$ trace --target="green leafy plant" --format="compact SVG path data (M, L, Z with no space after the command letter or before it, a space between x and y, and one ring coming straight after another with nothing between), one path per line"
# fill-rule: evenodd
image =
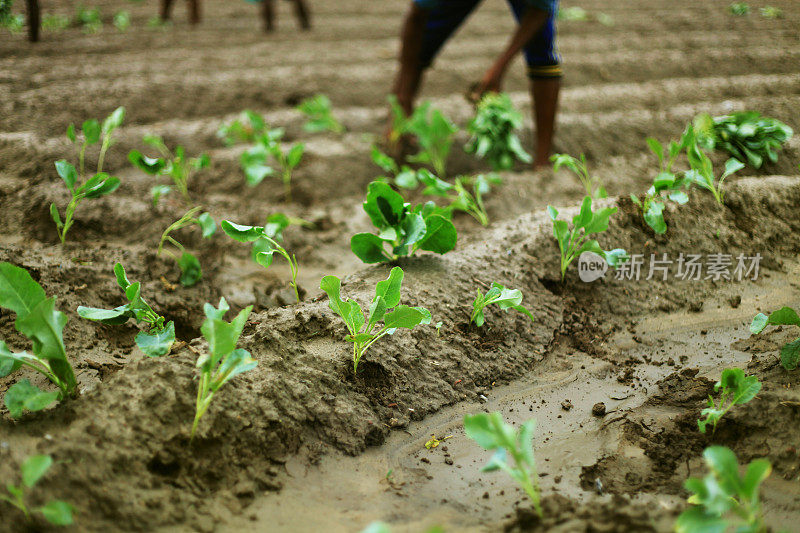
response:
M701 416L706 418L698 420L699 430L705 434L708 423L712 425L712 434L715 432L718 422L733 406L747 403L752 400L761 389L762 385L756 376L746 376L743 370L738 368L723 369L720 380L714 384L714 391L720 393L718 404L710 395L708 401L708 407L702 410Z
M67 358L62 331L67 322L67 316L55 309L55 298L48 298L42 288L25 269L5 262L0 262L0 306L16 314L15 329L32 342L32 352L12 352L4 342L0 340L0 377L5 377L25 366L43 374L58 387L59 392L44 392L31 385L28 380L23 380L11 386L5 394L5 403L13 417L17 417L22 414L23 408L32 411L44 409L55 401L74 396L78 393L77 383L72 367Z
M217 132L217 137L221 139L226 146L231 146L239 142L254 142L258 136L267 132L269 128L261 115L251 110L245 110L240 113L239 117L228 124L221 125Z
M456 246L457 234L455 227L448 218L446 213L432 202L411 207L402 197L387 184L382 182L372 182L368 187L367 197L362 206L375 227L379 230L379 234L365 233L358 233L351 238L351 251L365 263L375 263L394 260L403 256L413 256L419 249L444 254ZM388 244L390 251L385 250Z
M533 315L524 307L521 304L523 297L522 292L517 289L508 289L494 281L491 287L484 296L479 289L476 298L473 302L473 310L470 317L470 322L479 327L483 325L485 320L484 315L484 309L491 304L495 304L502 310L506 311L513 309L526 315L534 320Z
M751 10L750 5L744 2L733 2L728 6L728 10L732 15L739 16L745 16L749 14Z
M99 32L102 28L102 19L100 11L98 7L86 8L83 4L79 4L76 9L75 20L75 24L81 27L84 33L93 34Z
M208 167L210 163L210 158L206 153L194 158L186 158L184 146L177 145L174 153L169 150L161 137L156 135L146 135L142 138L144 143L154 148L160 153L160 157L152 158L144 155L138 150L131 150L128 155L129 161L136 167L144 172L153 176L169 176L172 180L174 186L179 192L187 203L191 201L188 190L189 182L196 173ZM151 189L151 198L155 206L161 197L171 192L172 188L168 185L158 184Z
M713 165L709 157L700 149L696 143L692 143L687 150L687 156L691 169L684 174L685 178L694 184L711 192L719 205L723 205L724 201L724 192L723 187L725 179L736 172L744 168L745 164L734 158L729 159L726 161L724 170L718 179L715 176Z
M377 181L393 181L399 187L409 189L416 189L419 185L418 172L427 172L424 168L420 171L413 169L407 165L400 166L393 158L383 152L378 148L373 146L371 152L371 158L373 162L389 175L376 178Z
M52 31L54 32L61 31L69 27L70 23L69 17L63 15L53 14L47 14L42 17L42 29L46 31Z
M73 522L73 508L69 503L59 500L51 500L43 506L31 510L26 503L26 492L34 488L39 481L46 475L53 463L52 457L48 455L33 455L25 459L21 466L21 485L16 485L10 482L6 483L6 489L9 496L0 494L0 500L5 501L20 510L28 521L32 521L32 512L35 511L41 514L48 523L55 526L70 526Z
M121 32L126 32L130 28L131 22L130 15L129 11L123 10L114 14L113 20L113 24L116 29Z
M530 420L522 424L518 431L503 421L502 415L498 412L491 413L480 413L473 415L464 415L464 427L466 435L484 449L495 452L489 462L483 467L482 471L487 472L502 470L518 483L531 500L536 512L540 517L543 515L540 503L540 494L537 469L533 448L533 437L536 425L536 420ZM513 465L509 463L509 456L513 461Z
M765 117L754 111L744 111L715 117L705 114L698 115L692 123L700 147L707 150L723 150L740 161L758 170L767 159L773 163L778 161L778 151L793 135L793 130L785 124L773 118Z
M78 169L65 160L60 160L55 163L56 170L69 190L72 196L65 210L63 222L55 202L50 205L50 215L56 226L58 235L62 245L65 241L67 233L73 224L74 213L82 201L87 198L94 199L111 193L119 187L120 180L102 171L106 153L113 143L113 132L122 124L125 114L124 107L119 107L103 121L102 125L96 120L92 119L84 122L81 128L83 140L80 144L78 155ZM88 147L101 142L96 172L86 180L85 165L85 154ZM78 145L78 140L74 125L70 124L66 132L67 137L73 145Z
M783 18L784 15L782 9L774 6L765 6L760 9L760 13L763 18L772 19L776 19Z
M626 251L620 248L606 251L601 248L597 240L589 239L589 235L601 233L607 230L610 216L617 211L617 207L609 207L603 208L596 212L592 211L592 200L591 196L584 196L580 211L572 220L572 229L569 229L567 221L558 220L558 211L552 206L546 207L553 224L553 232L558 244L561 258L560 269L562 282L565 278L566 270L573 260L585 252L592 252L603 258L608 265L615 268L627 259Z
M236 224L226 220L221 221L221 228L228 236L240 242L254 242L253 251L255 262L267 269L272 263L275 252L286 260L290 267L292 279L290 285L293 289L298 302L300 302L297 280L299 266L294 254L289 254L285 248L278 243L276 239L280 236L282 229L288 225L288 216L286 220L281 219L263 226L248 226Z
M273 175L276 171L268 164L270 159L276 163L280 171L280 175L284 188L284 194L287 201L291 201L291 183L294 169L299 165L305 152L305 144L300 142L292 144L284 150L281 143L284 133L284 128L271 129L256 137L256 144L245 151L242 155L240 161L248 185L253 186L258 185L265 177Z
M436 196L449 200L449 205L445 208L449 211L463 211L471 216L484 226L489 225L489 218L482 198L491 191L491 186L501 184L503 180L496 174L491 174L472 176L458 176L452 184L438 178L424 168L416 172L415 179L424 186L422 194Z
M181 271L180 284L187 288L194 285L202 278L202 271L200 263L196 256L186 251L184 246L171 235L172 232L197 224L201 229L203 238L210 238L216 231L216 223L209 213L198 214L201 210L201 206L196 206L188 211L179 219L166 228L161 237L158 247L157 255L161 256L163 251L175 260ZM164 246L169 243L176 249L177 253Z
M400 133L409 133L415 136L419 145L419 152L415 155L408 158L408 161L429 165L438 176L442 177L446 175L447 160L458 128L439 110L432 107L430 102L426 102L415 109L414 113L407 119L400 120L401 128Z
M764 524L759 493L761 483L770 475L772 468L767 459L755 459L747 466L744 476L740 475L738 461L735 455L730 449L720 446L712 446L704 450L703 455L710 472L704 479L689 478L684 485L692 494L687 502L693 505L683 512L676 521L675 528L677 533L717 532L722 533L732 527L739 533L765 533L767 530Z
M516 159L529 164L533 159L523 148L515 131L522 126L522 115L514 107L507 93L487 93L477 105L476 115L466 128L471 137L465 147L466 152L487 160L494 171L499 171L511 169Z
M659 171L654 180L652 185L641 199L633 194L629 197L639 209L645 222L657 234L665 234L667 227L663 214L666 207L666 202L670 201L680 205L687 203L689 198L686 189L690 188L693 181L684 174L680 175L672 168L679 154L694 140L690 128L684 134L679 142L671 141L666 150L660 142L652 137L646 140L649 147L659 160Z
M175 340L175 327L172 321L167 322L165 318L154 311L150 305L141 297L141 282L131 283L121 263L115 263L114 271L118 285L122 288L129 302L114 309L106 309L78 306L77 311L78 315L86 319L95 321L108 325L118 325L123 324L131 318L135 319L138 323L142 322L148 325L148 331L140 331L135 338L135 342L147 357L160 357L168 354Z
M593 198L598 199L607 197L607 193L605 188L602 184L599 179L589 173L585 155L581 152L579 160L567 154L554 154L550 159L554 164L554 172L558 172L563 166L572 171L579 179L587 194Z
M335 133L341 133L346 130L333 114L331 101L325 94L318 94L301 102L297 108L302 113L308 118L307 122L303 126L305 131L315 133L326 131L331 131Z
M412 329L418 325L431 323L431 313L423 307L412 307L400 304L401 296L401 289L404 273L400 267L394 267L386 280L377 283L374 297L369 308L369 316L367 320L358 302L350 299L343 301L340 296L341 282L337 276L329 275L322 278L320 288L328 294L330 308L342 318L349 333L344 339L353 343L353 368L354 374L362 357L375 342L386 335L392 335L399 328Z
M775 311L768 315L761 313L755 316L750 326L750 330L752 334L759 334L769 325L791 325L800 326L800 317L796 311L788 306ZM780 349L780 357L782 366L787 370L795 370L800 362L800 337L786 344Z
M190 440L194 438L201 418L205 414L215 395L223 385L236 375L252 370L258 365L247 350L236 347L248 317L252 310L252 306L245 308L229 323L223 319L230 308L225 299L221 298L217 309L207 302L204 307L206 318L201 327L201 333L208 343L208 351L198 357L196 365L199 370L199 379L195 418L192 426Z

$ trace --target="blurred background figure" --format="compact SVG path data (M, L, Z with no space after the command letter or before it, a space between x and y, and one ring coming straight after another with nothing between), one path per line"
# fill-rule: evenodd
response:
M194 25L199 23L201 19L200 6L200 0L187 0L187 5L189 13L189 22ZM160 16L163 22L171 20L171 13L174 0L161 0L161 8Z
M276 23L275 8L275 0L259 0L262 4L262 12L264 23L264 28L266 32L272 32L275 28ZM286 0L293 3L296 16L301 29L307 30L311 29L310 14L305 0Z

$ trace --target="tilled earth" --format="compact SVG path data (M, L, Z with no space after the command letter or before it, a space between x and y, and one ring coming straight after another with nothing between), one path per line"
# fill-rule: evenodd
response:
M762 254L759 280L660 280L619 280L613 276L585 285L572 270L562 286L546 208L551 203L568 215L583 195L575 178L518 168L487 198L490 228L458 216L459 247L445 256L424 256L400 262L406 273L404 304L427 306L440 326L399 333L376 345L353 376L343 326L316 289L323 274L346 276L344 293L364 303L388 266L364 267L349 251L349 236L370 226L360 206L366 186L378 173L368 154L386 125L385 97L396 68L397 36L405 2L315 1L313 31L297 32L288 5L280 4L279 31L263 35L255 6L244 2L205 2L205 21L195 29L186 25L184 4L176 4L175 25L165 30L145 27L154 5L106 0L97 4L108 20L99 35L85 35L78 29L44 33L42 42L31 47L20 35L0 34L0 260L26 267L70 318L64 338L81 386L81 397L15 421L0 410L0 480L15 480L21 460L33 453L50 453L57 462L33 499L65 498L78 508L76 530L356 531L381 518L399 531L420 531L437 524L451 531L667 531L685 503L684 479L703 474L701 451L712 442L732 447L742 462L767 456L775 467L763 490L769 525L793 531L800 508L799 372L788 373L777 364L778 347L798 334L785 327L751 339L746 327L756 312L800 303L799 138L789 141L777 162L730 179L725 208L697 190L689 204L666 214L670 228L664 237L651 234L626 198L647 189L657 166L643 138L675 139L695 113L755 109L800 129L800 11L795 1L776 1L785 17L729 16L726 2L584 1L592 20L560 22L559 45L566 73L556 150L586 155L620 208L601 243L639 254ZM304 301L294 305L280 261L266 271L249 261L249 250L220 234L206 241L190 230L178 235L203 264L203 280L191 289L178 286L178 267L155 252L162 231L192 205L200 205L216 218L256 224L278 210L313 223L286 230L285 246L298 256ZM105 115L121 104L128 113L105 167L123 181L117 193L81 205L66 245L60 246L48 211L51 201L64 206L67 194L52 162L76 158L63 134L69 123ZM463 127L472 112L462 94L500 50L514 24L503 1L487 0L444 51L426 79L424 94ZM191 446L188 439L196 388L193 362L205 346L199 338L203 304L225 296L235 309L256 306L240 343L260 362L256 370L236 378L219 394ZM536 446L547 517L539 522L510 479L478 472L487 455L464 436L460 419L480 409L500 410L511 422L538 419ZM255 189L246 186L237 161L244 146L224 147L214 133L246 107L263 113L271 124L287 127L287 141L306 141L308 151L294 178L294 202L284 202L280 185L269 178ZM136 326L106 327L78 318L76 306L116 307L123 302L111 268L120 260L157 310L175 322L180 345L169 358L147 359L133 346ZM190 183L191 205L173 196L153 208L148 195L154 180L131 167L125 156L147 132L163 135L169 145L211 155L212 165ZM759 376L765 387L754 402L731 411L712 437L698 433L695 422L721 370L735 364ZM474 290L495 281L522 290L535 319L491 311L482 330L467 326ZM295 104L319 91L328 95L348 131L342 135L305 133ZM510 72L506 88L528 116L529 101L521 61ZM462 152L463 133L448 164L451 174L485 171L485 165ZM13 327L14 315L0 310L0 337L17 351L30 348ZM122 35L110 26L111 13L130 9L133 27ZM23 517L2 506L1 530L24 531ZM45 13L73 14L77 2L44 2ZM46 387L37 377L22 372L0 380L0 392L22 377ZM451 437L431 451L423 446L432 434ZM597 402L607 405L603 418L591 415ZM610 27L595 21L600 12L613 18Z

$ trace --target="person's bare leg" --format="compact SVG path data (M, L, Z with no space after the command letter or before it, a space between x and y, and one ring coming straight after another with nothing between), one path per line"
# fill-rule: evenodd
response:
M189 18L190 24L194 25L199 24L201 19L201 15L200 0L188 0Z
M170 20L171 16L171 12L173 0L161 0L161 9L160 16L161 20L165 22Z
M530 85L533 102L536 133L536 154L533 164L534 168L549 167L555 128L555 120L558 104L558 100L561 82L560 78L544 78L532 80Z
M39 42L40 22L40 8L38 0L27 0L28 28L28 36L30 42Z
M274 20L275 16L274 11L274 0L262 0L262 15L264 23L264 32L272 32L274 29Z
M309 30L311 27L310 16L310 12L304 0L294 0L294 5L295 13L300 25L303 30Z

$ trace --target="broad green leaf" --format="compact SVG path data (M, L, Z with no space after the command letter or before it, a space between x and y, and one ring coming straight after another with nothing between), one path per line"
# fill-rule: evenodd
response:
M77 309L78 315L82 318L99 322L110 325L118 325L123 324L134 315L128 305L124 305L113 309L105 309L80 306Z
M369 318L366 331L371 331L374 326L384 318L388 307L385 299L381 296L376 296L371 303L369 310ZM371 333L366 335L371 336Z
M724 518L706 513L701 506L692 506L682 513L677 519L675 525L675 529L676 533L725 533L728 528L728 523Z
M67 128L66 133L67 137L70 142L75 143L77 138L76 136L75 129L75 125L71 122Z
M58 399L59 393L58 391L49 392L43 391L31 384L28 379L23 379L9 387L5 395L4 401L12 418L19 418L25 409L32 412L45 409Z
M454 249L457 242L457 230L451 221L440 215L432 215L425 219L426 229L424 237L417 245L419 249L436 253L443 254Z
M502 418L499 412L494 412L490 414L484 413L480 413L473 415L465 415L464 420L464 427L466 435L485 450L492 450L500 447L496 433L490 420L494 419L502 424Z
M742 481L741 495L747 500L753 502L758 502L758 490L762 482L771 474L772 468L770 462L766 459L754 459L748 466L744 477Z
M58 228L62 228L64 225L60 217L58 209L55 203L50 203L50 214L52 219Z
M81 187L77 190L83 190L83 195L87 198L94 199L108 194L114 191L119 187L121 183L119 179L115 177L112 177L105 173L98 173L89 180Z
M627 261L629 257L625 249L617 248L606 252L603 255L608 265L613 268L616 268L623 263Z
M800 317L795 310L789 307L784 307L769 314L768 324L775 325L795 325L800 326Z
M749 329L752 334L758 334L762 332L769 323L769 317L763 313L758 313L754 318L751 324Z
M42 478L53 464L52 458L48 455L36 455L28 457L22 464L21 469L23 483L26 487L31 488Z
M202 230L202 237L207 238L213 236L216 231L216 224L212 216L207 211L198 217L198 223Z
M230 237L240 242L251 242L263 237L263 233L264 228L259 226L248 226L236 224L226 220L222 220L220 224L223 231Z
M16 320L17 329L32 341L32 352L39 357L47 360L54 375L59 378L70 391L74 390L77 385L72 368L66 357L66 353L63 342L62 331L67 322L67 316L55 309L55 299L51 298L40 302L25 318Z
M610 216L617 212L617 207L607 207L609 208L604 208L594 213L590 222L585 227L585 232L588 234L605 232L607 230Z
M401 297L401 287L404 276L403 270L399 267L393 267L390 272L389 277L385 280L380 281L376 284L375 299L381 298L385 304L387 309L393 308L399 304Z
M114 270L115 275L118 285L125 291L131 283L128 279L124 268L121 263L115 263Z
M593 217L592 208L592 200L591 196L585 196L582 202L579 214L573 218L573 225L576 230L578 229L587 227L592 221ZM586 233L594 233L587 228Z
M46 294L42 288L30 275L27 270L6 262L0 262L0 306L10 310L17 315L17 320L24 318L40 303L46 299Z
M257 361L253 359L248 351L243 349L236 349L223 358L221 365L216 373L216 377L211 387L211 391L215 391L236 375L249 371L257 367Z
M357 233L351 239L351 249L355 255L365 263L378 263L388 260L384 254L383 249L384 241L374 234L366 233Z
M292 168L296 167L299 163L303 156L305 149L305 144L301 143L297 143L291 147L286 157L287 167Z
M371 160L385 172L393 174L397 174L399 170L398 166L394 159L381 151L379 148L373 145L371 152Z
M201 327L201 332L209 345L210 357L202 357L198 359L197 365L204 372L211 372L223 357L236 349L236 345L249 315L252 310L252 306L245 308L230 322L226 322L223 317L228 308L227 303L222 299L218 310L213 309L208 303L205 308L207 316Z
M167 163L163 158L153 158L145 156L139 151L134 149L129 152L128 157L129 161L137 168L148 174L155 175L160 174L165 167Z
M369 184L366 199L363 204L363 208L370 218L374 226L380 229L385 227L394 225L387 220L387 217L395 222L400 220L405 203L401 195L395 191L387 184L380 182L373 182ZM379 198L381 201L379 205Z
M664 152L662 144L656 139L651 137L646 139L646 141L651 150L657 157L660 163L664 162L663 161L663 154Z
M270 249L256 253L255 258L255 262L264 268L268 268L272 264L276 250L270 246Z
M196 284L202 277L202 270L199 260L193 255L187 252L184 252L179 259L177 263L181 271L181 275L178 281L185 287L190 287Z
M65 160L60 160L55 162L55 167L59 176L61 177L70 191L73 191L78 175L74 166Z
M149 357L160 357L168 355L175 340L175 332L174 323L170 320L161 331L153 330L149 332L139 332L135 338L135 342L145 355Z
M99 142L101 133L101 127L98 121L94 119L84 121L81 128L85 138L85 143L90 145Z
M42 513L45 519L51 524L57 526L68 526L73 524L73 507L67 502L56 500L52 500L42 507L38 508L38 511Z
M740 486L740 479L738 469L738 463L735 454L728 448L721 446L712 446L705 449L703 453L704 458L711 470L715 473L719 480L721 487L729 494L738 494Z
M415 308L403 305L398 305L396 308L389 312L384 317L384 325L388 328L392 329L401 327L411 329L421 323L426 317L422 312Z
M11 352L7 345L4 341L0 340L0 377L4 377L19 369L26 359L30 359L33 357L25 352L21 352L17 353Z
M124 119L125 115L125 107L117 107L104 121L102 127L102 134L108 135L116 129L121 125Z

